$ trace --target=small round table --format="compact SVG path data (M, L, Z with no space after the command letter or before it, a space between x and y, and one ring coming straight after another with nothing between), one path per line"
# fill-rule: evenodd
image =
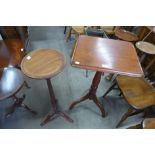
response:
M7 98L13 97L14 101L14 103L7 114L5 115L8 116L14 112L16 107L21 107L21 106L25 108L35 114L36 112L32 110L26 105L23 102L23 101L25 97L25 95L24 94L22 98L18 98L16 95L24 85L25 83L22 72L18 69L11 67L7 67L9 68L0 69L0 100L3 100Z
M136 44L136 48L142 52L143 52L142 56L140 58L140 62L142 63L148 54L149 55L155 55L155 45L151 43L143 41L138 41ZM149 63L150 64L146 66L148 67L144 69L146 70L154 63L155 59L151 59L153 60Z
M136 43L136 47L141 51L148 54L155 54L155 45L151 43L143 41L139 41Z
M56 115L57 116L60 116L66 119L67 121L72 122L73 122L73 120L63 112L59 110L58 111L57 102L54 93L52 85L50 79L51 78L55 76L59 73L64 69L66 63L63 55L57 51L53 49L49 49L45 48L46 49L39 49L31 52L27 55L26 55L22 61L21 66L21 68L24 74L31 78L36 79L44 79L47 81L47 85L49 90L50 99L51 101L52 109L47 115L41 124L42 125L46 124L50 119L54 119Z
M127 31L123 29L120 29L115 31L115 36L119 39L124 41L135 42L139 39L138 38L137 35L131 32Z

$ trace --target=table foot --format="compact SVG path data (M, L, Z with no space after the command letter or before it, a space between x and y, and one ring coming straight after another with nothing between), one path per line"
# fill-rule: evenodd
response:
M73 120L63 112L58 110L57 100L56 100L53 89L52 84L50 80L50 79L45 80L47 81L47 84L49 92L51 102L52 110L48 113L43 121L40 125L42 126L46 124L48 121L52 120L56 117L60 116L66 119L67 121L72 122L73 122Z
M16 108L16 105L14 103L9 109L8 111L5 115L5 116L7 119L10 115L11 117L12 112L13 114Z
M89 93L87 94L78 100L74 102L70 105L69 110L71 110L75 107L74 106L85 100L89 99L94 101L94 102L100 110L102 114L102 117L105 117L105 112L104 108L98 99L96 95L90 95Z
M127 112L123 115L121 119L116 126L117 129L123 121L124 122L135 110L131 107L130 107Z
M93 99L92 99L96 105L97 105L100 110L102 114L102 117L105 117L105 112L104 108L98 99L97 96L93 96Z
M12 108L11 106L9 112L6 113L5 117L9 117L15 110L17 107L23 107L34 114L37 114L37 112L33 110L23 103L23 102L25 98L25 94L20 98L19 98L15 96L13 96L15 101L13 105L12 104Z
M49 112L45 117L41 124L40 125L42 126L46 124L49 120L53 120L56 116L56 113Z
M83 101L89 99L94 101L94 102L100 110L103 118L104 116L105 118L105 111L103 106L98 99L96 95L96 93L101 77L103 73L99 72L96 72L96 73L92 82L92 83L91 87L89 91L86 95L82 97L78 100L74 102L70 105L69 110L71 110L75 107L74 106Z
M59 112L58 114L69 122L73 123L74 121L67 115L63 112Z
M29 111L34 114L37 114L37 112L33 110L23 103L20 105Z
M46 116L45 118L40 125L42 126L49 122L50 121L51 121L57 117L60 116L62 117L69 122L73 123L73 121L68 115L61 111L56 112L50 111Z

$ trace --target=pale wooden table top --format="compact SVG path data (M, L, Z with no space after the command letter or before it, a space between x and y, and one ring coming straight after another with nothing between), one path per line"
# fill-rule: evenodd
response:
M53 49L48 49L44 48L46 49L38 49L29 53L30 54L26 55L22 61L21 66L21 70L22 68L23 73L29 77L37 79L47 79L52 77L56 75L62 71L66 64L64 56L59 52Z
M132 43L124 41L109 39L100 38L81 35L78 39L75 47L72 59L72 66L80 68L85 69L103 72L114 73L132 76L139 77L143 76L143 72L140 64L138 59L136 51Z
M143 41L140 41L136 43L136 47L141 51L145 53L151 54L155 54L155 45L151 43Z

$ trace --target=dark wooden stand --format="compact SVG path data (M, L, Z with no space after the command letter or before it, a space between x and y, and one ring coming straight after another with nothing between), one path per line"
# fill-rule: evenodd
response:
M34 114L37 114L37 112L31 109L26 105L23 103L23 102L25 98L25 94L20 98L19 98L15 95L13 95L14 100L14 104L10 107L8 112L7 112L5 116L8 117L14 112L17 107L23 107Z
M81 102L88 99L93 100L94 102L100 110L102 114L102 117L105 117L105 111L103 106L98 99L96 95L96 92L101 79L101 76L104 74L101 72L96 72L96 73L92 82L92 83L91 87L89 91L86 95L82 97L78 100L74 102L70 105L69 110L73 109L75 105L76 105Z
M73 121L72 119L63 112L58 110L57 101L55 97L52 85L50 79L47 79L47 84L49 91L50 98L52 107L52 109L47 115L43 121L40 125L42 126L46 124L49 120L53 120L53 119L57 117L55 116L60 116L64 118L68 121L72 123Z

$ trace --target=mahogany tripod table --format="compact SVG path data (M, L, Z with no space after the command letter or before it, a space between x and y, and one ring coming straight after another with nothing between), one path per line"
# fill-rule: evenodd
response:
M92 82L89 92L78 100L72 103L69 108L70 110L74 108L74 106L83 101L88 99L93 100L96 105L100 110L103 118L105 116L105 112L103 104L99 101L96 95L96 92L102 76L103 72L120 74L130 76L136 77L140 77L143 76L143 72L137 56L136 51L132 43L124 41L110 39L106 39L81 35L78 39L75 47L71 63L73 67L90 70L96 71L96 73Z
M25 98L25 94L20 98L16 95L21 89L24 85L27 87L27 84L25 83L23 75L21 71L20 70L13 67L8 67L6 68L0 69L0 100L3 100L8 98L12 98L14 99L14 103L13 104L9 109L9 111L4 115L7 117L11 115L15 110L18 107L23 107L28 110L34 114L36 114L36 112L31 109L25 104L23 102Z
M25 75L26 75L31 78L36 79L45 79L47 83L48 88L51 102L52 109L51 110L47 115L41 124L42 125L46 124L50 119L53 120L56 116L60 116L66 119L67 121L72 122L73 122L73 120L63 112L59 110L57 105L57 101L55 97L51 81L50 80L51 77L53 77L59 73L64 69L66 63L63 55L57 51L53 49L40 49L33 51L26 55L22 61L21 66L21 68Z

